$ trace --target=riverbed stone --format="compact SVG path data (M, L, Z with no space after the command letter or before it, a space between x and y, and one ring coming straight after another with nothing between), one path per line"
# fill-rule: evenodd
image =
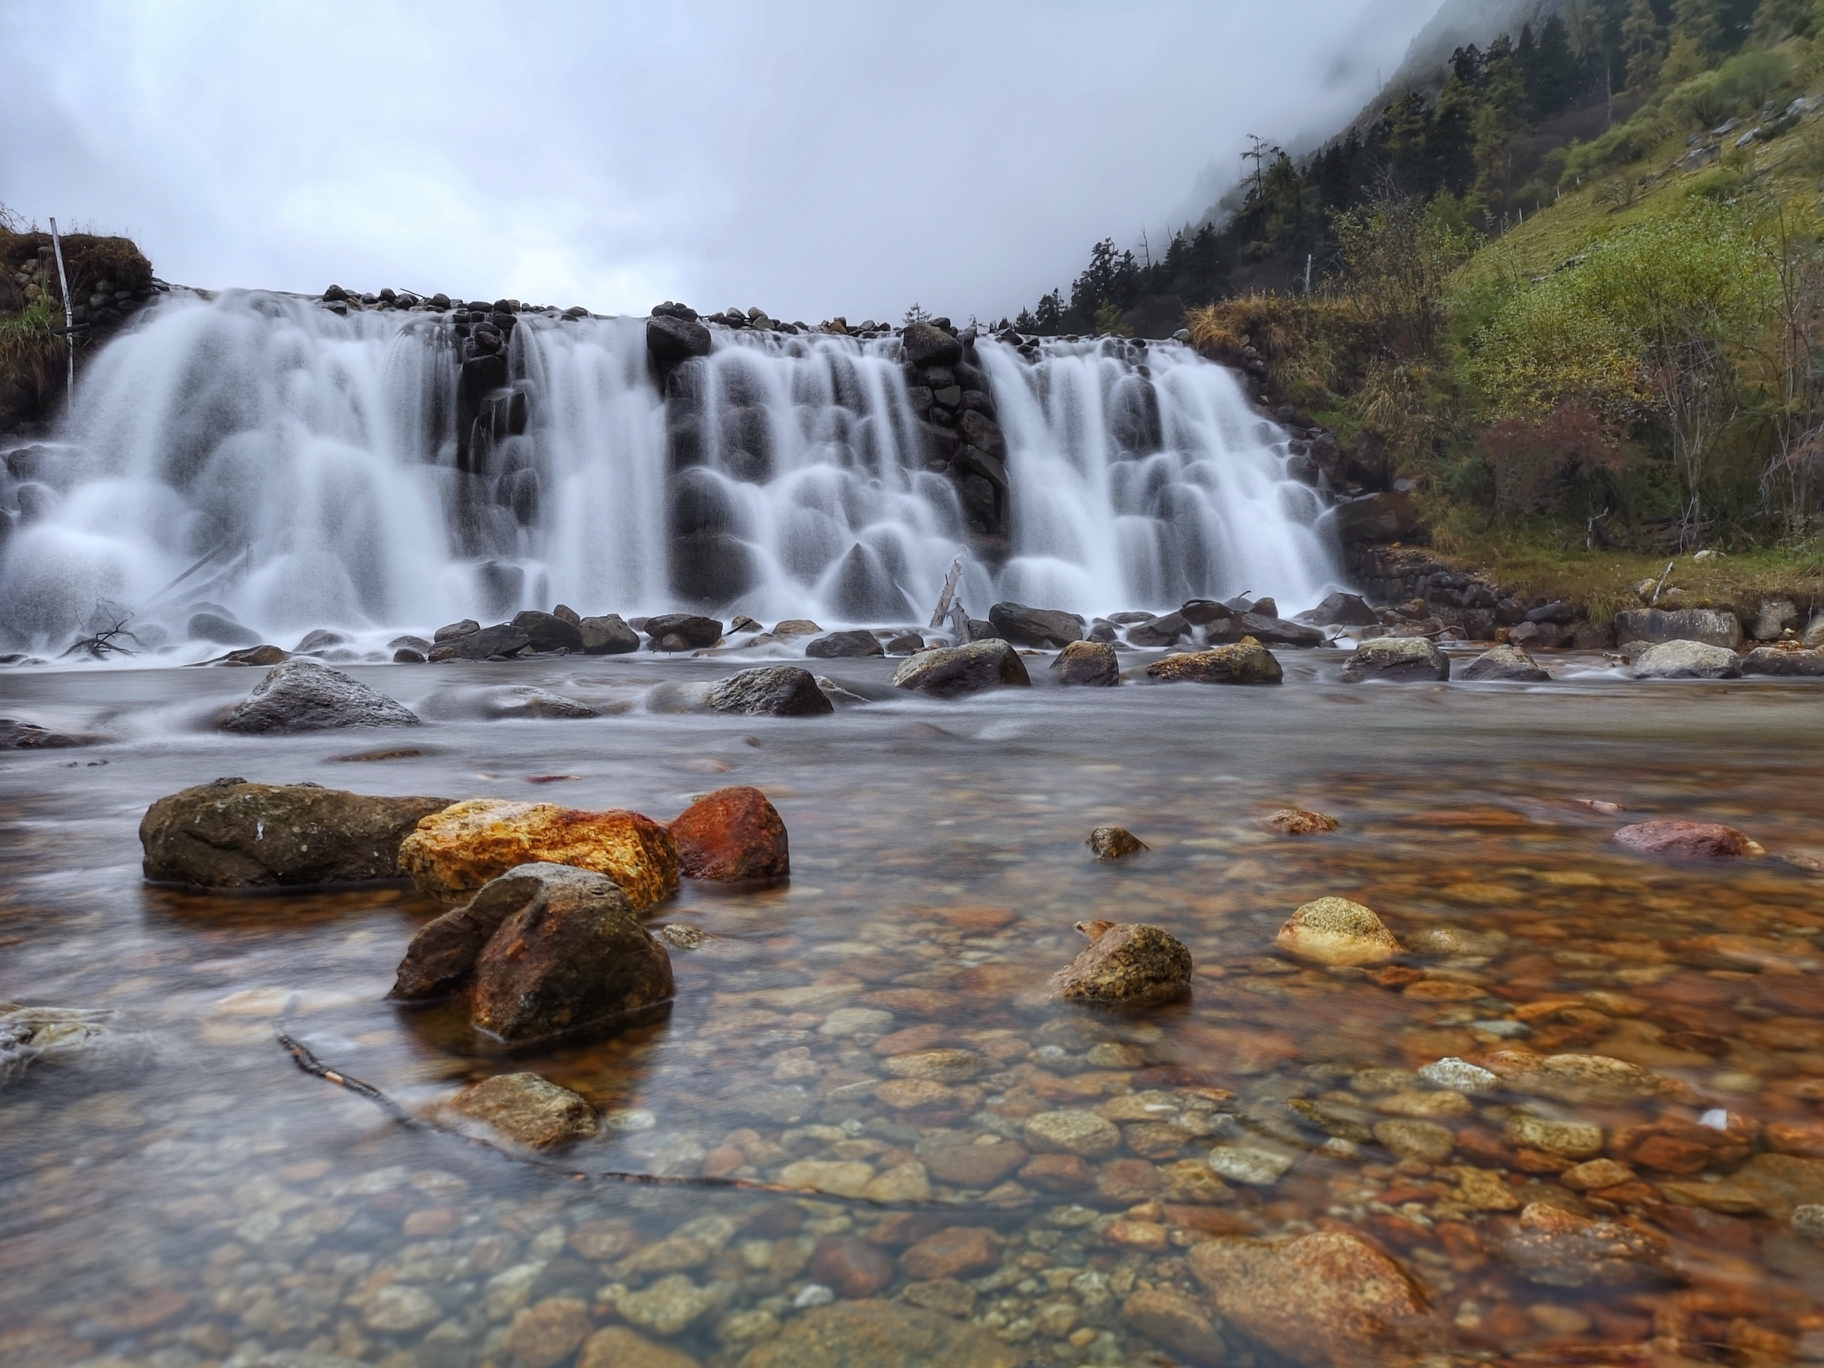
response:
M446 807L422 820L399 846L399 867L423 893L451 901L522 864L544 862L574 866L606 874L620 885L637 911L675 895L678 877L678 856L674 841L664 826L625 809L592 812L544 804L475 798Z
M1222 1358L1222 1346L1208 1315L1195 1300L1168 1287L1155 1287L1133 1292L1120 1306L1120 1315L1123 1322L1168 1349L1197 1363L1216 1363Z
M1569 1288L1622 1285L1676 1280L1666 1240L1630 1225L1593 1219L1541 1202L1526 1205L1514 1224L1494 1227L1493 1245L1526 1279L1539 1285Z
M594 1333L583 1345L576 1362L576 1368L700 1368L698 1360L676 1349L656 1343L623 1326L609 1326Z
M1403 953L1399 942L1371 909L1340 897L1324 897L1300 906L1275 936L1275 944L1292 955L1325 964L1358 966L1384 964Z
M1387 1256L1344 1231L1324 1230L1279 1244L1244 1238L1217 1238L1194 1245L1187 1257L1192 1273L1207 1288L1222 1316L1277 1352L1314 1368L1348 1368L1409 1363L1443 1347L1446 1326L1431 1310L1424 1292Z
M738 1368L934 1368L1010 1368L1030 1357L1021 1347L1000 1341L988 1330L933 1311L896 1302L868 1300L840 1302L812 1309L788 1321L780 1334L748 1351Z
M884 1069L896 1078L932 1079L951 1084L967 1082L981 1073L987 1063L983 1056L971 1050L951 1048L940 1048L888 1056L882 1062Z
M1764 853L1759 845L1740 831L1722 824L1693 822L1682 820L1655 820L1622 827L1611 838L1613 842L1635 852L1689 859L1733 859Z
M663 944L641 926L622 887L612 879L566 866L539 864L513 872L540 882L538 893L503 921L477 957L471 1000L471 1022L476 1029L510 1045L584 1033L595 1034L644 1021L673 996L673 980L669 956Z
M989 1143L975 1143L971 1137L965 1136L944 1144L928 1138L919 1142L917 1152L930 1177L941 1183L961 1188L986 1190L993 1187L1029 1161L1030 1153L1022 1145L992 1136Z
M1577 1160L1589 1159L1599 1154L1603 1146L1603 1133L1600 1126L1584 1122L1564 1121L1524 1114L1510 1116L1505 1128L1505 1137L1508 1143L1518 1148L1526 1148Z
M585 1098L528 1071L493 1076L467 1087L453 1097L448 1105L459 1114L482 1122L516 1142L530 1148L545 1149L596 1135L598 1127L596 1113Z
M1208 1167L1223 1179L1257 1187L1272 1187L1293 1167L1295 1160L1293 1155L1280 1150L1253 1144L1220 1144L1211 1148L1207 1156Z
M1337 831L1340 825L1335 818L1324 814L1295 808L1285 808L1273 812L1267 819L1267 823L1288 836L1302 836Z
M1000 1262L1000 1240L993 1231L984 1227L952 1226L938 1231L915 1243L901 1255L900 1266L909 1277L920 1280L967 1277L994 1269Z
M909 658L896 669L891 682L897 687L939 698L954 698L1000 686L1029 687L1030 679L1016 649L1004 640L988 639L954 647L931 649Z
M62 732L17 719L0 718L0 751L13 750L32 750L73 748L102 743L110 739L99 734Z
M1085 841L1099 861L1111 862L1151 849L1145 843L1124 828L1112 826L1094 828Z
M892 1280L895 1266L892 1255L857 1235L828 1235L818 1242L806 1267L806 1275L814 1281L830 1287L841 1297L848 1299L862 1299L878 1293Z
M1467 665L1459 678L1468 681L1543 682L1550 681L1550 675L1521 647L1514 645L1497 645Z
M1740 677L1740 661L1733 650L1699 641L1679 640L1664 642L1650 647L1635 658L1631 673L1641 679L1730 679Z
M291 659L271 669L245 700L226 712L219 725L222 730L251 735L293 733L345 728L370 728L419 725L419 718L402 705L349 676L311 659Z
M1542 1056L1523 1050L1501 1050L1485 1056L1482 1062L1512 1091L1574 1103L1617 1103L1654 1097L1672 1091L1667 1079L1640 1065L1606 1056L1571 1053Z
M328 884L397 878L399 847L421 819L450 805L446 799L431 797L382 798L307 785L256 784L237 779L221 779L158 799L148 809L139 827L146 879L220 889Z
M793 716L818 716L831 714L834 710L831 700L818 686L816 678L808 671L796 666L770 666L743 671L712 686L707 697L711 708L718 712L752 715Z
M1425 637L1375 638L1361 644L1346 661L1341 677L1344 682L1355 683L1374 679L1400 681L1448 680L1450 676L1450 659Z
M1061 1109L1037 1113L1025 1119L1024 1134L1027 1147L1038 1153L1063 1153L1082 1158L1095 1158L1114 1153L1122 1144L1121 1132L1116 1125L1092 1111L1081 1109Z
M662 1336L676 1335L703 1315L726 1304L734 1289L734 1284L722 1282L699 1285L684 1273L673 1273L659 1279L646 1288L636 1291L619 1290L610 1301L616 1311L628 1322Z
M1051 997L1097 1005L1135 1008L1153 1006L1178 999L1189 993L1194 964L1187 946L1160 928L1144 924L1082 924L1096 929L1088 946L1067 966L1056 973L1049 983Z
M677 850L680 873L685 877L721 882L771 881L789 876L790 870L787 829L775 808L758 788L739 786L717 790L695 801L668 826Z
M1449 1128L1428 1121L1395 1119L1376 1123L1371 1130L1375 1140L1385 1148L1402 1159L1415 1159L1428 1164L1441 1164L1455 1147L1455 1135Z
M554 1368L568 1360L590 1334L591 1324L588 1305L577 1297L562 1296L546 1298L515 1313L502 1344L517 1368Z
M1112 644L1100 641L1081 640L1069 642L1049 667L1063 685L1086 687L1115 687L1121 683L1118 656Z

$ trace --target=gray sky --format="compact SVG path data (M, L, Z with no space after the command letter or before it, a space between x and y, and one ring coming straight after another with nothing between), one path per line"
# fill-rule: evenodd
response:
M235 3L0 0L0 201L24 216L134 235L165 279L202 286L401 288L638 312L671 297L706 310L757 304L780 318L896 317L913 301L956 316L1005 314L1068 282L1103 235L1124 245L1186 213L1212 164L1226 177L1250 131L1280 140L1339 127L1391 72L1438 0L1318 0L1080 3L1071 0L898 4L692 0L688 3Z

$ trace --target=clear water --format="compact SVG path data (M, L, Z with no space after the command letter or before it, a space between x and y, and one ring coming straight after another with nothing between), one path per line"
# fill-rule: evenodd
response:
M1443 1119L1459 1149L1436 1164L1329 1140L1286 1104L1343 1100L1377 1124L1388 1070L1520 1044L1630 1059L1686 1086L1683 1098L1607 1105L1525 1103L1555 1119L1690 1129L1719 1107L1760 1126L1813 1124L1824 1092L1824 998L1814 987L1824 882L1781 857L1824 857L1824 761L1815 690L1781 683L1658 686L1597 676L1542 688L1341 686L1335 654L1305 653L1280 690L1133 687L1079 693L1039 686L946 705L889 696L886 662L830 662L836 680L870 701L821 720L728 719L669 710L728 663L636 659L355 671L411 705L460 719L463 701L502 684L534 683L601 705L598 721L438 722L417 730L242 741L199 729L208 712L251 686L253 671L32 672L0 675L0 714L110 730L117 745L0 759L0 1001L112 1010L129 1041L113 1066L37 1063L0 1084L0 1361L26 1368L104 1362L182 1368L305 1351L378 1366L516 1364L512 1325L523 1308L571 1297L598 1329L668 1276L710 1305L681 1328L640 1332L706 1364L728 1364L822 1293L806 1260L840 1237L881 1238L890 1299L916 1281L894 1263L909 1237L954 1224L997 1232L995 1264L963 1274L973 1320L1017 1362L1189 1362L1120 1316L1136 1287L1176 1287L1204 1304L1183 1248L1209 1230L1280 1235L1335 1222L1379 1240L1428 1287L1454 1360L1770 1362L1815 1355L1824 1320L1824 1252L1777 1215L1704 1210L1676 1185L1723 1181L1740 1154L1684 1176L1634 1163L1640 1187L1602 1199L1493 1156L1512 1095ZM383 1000L404 944L435 907L396 888L244 899L192 896L140 883L135 825L152 798L223 774L397 793L536 798L671 816L696 794L731 782L761 786L791 828L790 885L742 896L691 887L655 916L708 932L703 948L674 954L679 996L668 1020L609 1042L504 1061L478 1054L447 1017L399 1012ZM968 1189L935 1180L908 1228L870 1201L572 1180L449 1137L401 1129L367 1101L300 1073L274 1041L281 1020L325 1060L427 1111L468 1080L528 1067L584 1094L615 1126L563 1158L575 1171L692 1174L730 1162L762 1182L802 1159L898 1170L944 1142L1021 1133L1026 1115L1055 1107L1110 1107L1151 1088L1182 1140L1123 1121L1124 1147L1075 1190ZM1667 1242L1681 1283L1559 1288L1528 1282L1495 1250L1499 1216L1457 1202L1462 1164L1494 1169L1516 1196L1634 1223ZM1192 1000L1135 1018L1102 1018L1040 1001L1043 979L1077 952L1083 918L1146 919L1184 939L1199 966ZM1504 935L1468 958L1410 960L1431 987L1297 966L1272 955L1273 932L1296 905L1326 893L1366 902L1407 940L1440 927ZM1294 1156L1283 1179L1139 1214L1171 1232L1163 1250L1112 1244L1108 1222L1145 1198L1121 1183L1237 1138ZM871 1097L887 1047L966 1045L994 1061L955 1112L898 1113ZM1728 821L1773 852L1746 864L1698 869L1633 858L1605 841L1618 822L1662 815ZM1081 842L1103 823L1126 825L1153 849L1121 865L1096 865ZM1337 834L1289 840L1263 821L1288 802L1337 816ZM1222 1362L1279 1362L1230 1326ZM421 754L365 763L337 757L404 747Z

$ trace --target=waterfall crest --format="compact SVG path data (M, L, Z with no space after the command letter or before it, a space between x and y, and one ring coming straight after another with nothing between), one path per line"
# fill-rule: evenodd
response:
M717 330L711 353L655 381L641 321L522 313L510 322L486 393L465 393L461 314L354 309L345 317L298 297L233 291L212 299L174 294L107 346L86 373L58 441L11 450L0 473L0 647L39 650L68 639L99 611L129 609L178 640L196 611L218 612L281 644L310 628L425 630L466 615L490 620L562 600L585 612L651 613L697 604L765 619L807 615L826 625L912 623L928 613L952 559L963 559L962 598L977 617L1001 597L1089 614L1244 592L1273 593L1290 609L1314 602L1341 578L1318 493L1285 477L1286 435L1249 409L1233 376L1177 345L1104 340L975 346L1006 441L1005 537L984 537L967 487L946 474L909 392L898 339Z

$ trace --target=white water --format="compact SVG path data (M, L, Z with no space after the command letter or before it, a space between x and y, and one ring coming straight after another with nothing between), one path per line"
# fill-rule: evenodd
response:
M1008 441L1012 555L997 573L971 552L954 486L925 467L893 341L717 332L715 351L689 382L698 418L691 468L673 476L665 404L648 372L642 320L562 320L522 314L508 346L514 377L530 399L525 435L496 438L477 475L457 469L453 339L437 314L357 311L344 319L298 298L235 292L211 301L173 295L105 349L85 375L59 442L11 479L0 468L0 504L12 525L0 564L0 649L46 649L69 639L100 605L124 604L180 641L191 613L222 608L280 645L311 628L425 630L466 615L489 620L562 601L584 612L651 613L682 605L689 567L672 567L673 530L709 529L746 547L745 585L711 597L727 613L881 624L927 616L952 558L964 556L963 600L977 617L1000 597L1085 613L1174 606L1188 595L1274 594L1287 613L1316 601L1340 576L1315 493L1283 478L1284 436L1247 409L1233 376L1174 345L1048 343L1035 364L995 341L978 344Z

